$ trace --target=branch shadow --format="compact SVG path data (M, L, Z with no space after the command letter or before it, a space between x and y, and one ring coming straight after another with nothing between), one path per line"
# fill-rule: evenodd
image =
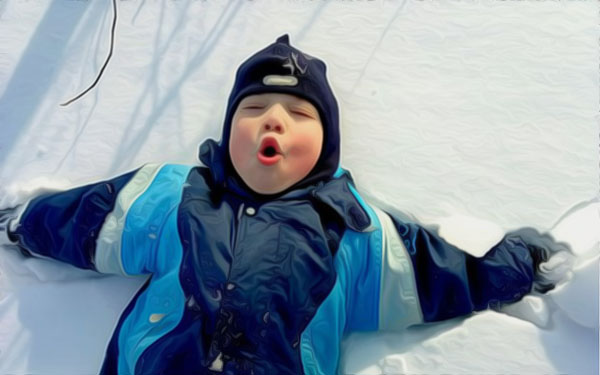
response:
M180 21L177 26L171 33L163 48L157 48L152 65L150 76L129 121L112 163L109 168L109 174L115 174L119 172L122 165L128 165L137 154L147 139L153 126L158 120L167 107L177 98L181 87L189 76L202 66L221 38L228 26L243 4L242 2L229 2L210 31L206 36L203 43L189 61L186 68L183 72L165 92L162 98L158 98L158 92L151 89L157 85L158 73L162 56L167 49L169 44L184 23ZM155 97L150 115L146 119L145 124L134 132L132 131L135 126L140 115L141 109L145 102ZM185 9L183 7L181 17L185 17Z
M100 2L68 2L54 1L49 3L48 7L26 47L0 99L0 122L2 126L2 137L0 137L0 163L2 163L13 149L21 135L30 127L31 122L44 98L55 80L67 53L67 42L82 20L86 12L95 10L94 5Z

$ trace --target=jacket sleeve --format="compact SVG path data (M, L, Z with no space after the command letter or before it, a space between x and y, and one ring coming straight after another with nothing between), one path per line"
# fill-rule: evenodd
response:
M380 224L382 234L378 329L399 329L413 324L438 321L468 314L472 312L517 301L532 290L537 262L526 242L518 235L507 235L482 257L474 257L450 244L434 233L417 224L404 222L378 210L377 214Z
M154 272L157 246L163 224L179 203L181 187L185 178L185 168L148 164L136 170L112 179L64 191L43 194L29 201L15 224L8 225L8 237L24 250L33 254L48 257L68 263L80 268L91 269L104 273L112 273L128 275L148 274Z

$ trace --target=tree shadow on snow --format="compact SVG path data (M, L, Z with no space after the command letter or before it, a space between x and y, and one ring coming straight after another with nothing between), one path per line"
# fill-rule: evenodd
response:
M46 95L55 81L70 51L69 47L75 45L89 37L96 29L93 25L98 25L103 18L98 15L111 9L102 2L78 2L51 1L49 5L28 42L27 46L24 50L0 99L0 122L2 126L2 137L0 137L0 164L5 160L17 143L20 137L29 127ZM83 20L88 23L83 27L78 27ZM73 35L77 29L77 35Z

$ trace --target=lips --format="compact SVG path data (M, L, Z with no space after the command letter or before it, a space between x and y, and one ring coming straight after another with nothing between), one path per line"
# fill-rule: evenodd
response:
M272 165L276 163L280 160L282 156L281 149L276 139L272 137L265 137L262 141L257 154L258 159L263 165L268 166Z

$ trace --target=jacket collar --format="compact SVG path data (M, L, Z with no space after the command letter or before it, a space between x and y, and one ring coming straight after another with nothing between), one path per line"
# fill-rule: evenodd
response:
M302 198L315 199L331 207L344 221L347 227L355 231L362 232L367 230L371 224L370 217L352 190L354 183L350 173L344 170L339 177L320 181L316 184L292 190L282 195L275 197L265 197L252 192L243 184L222 158L217 142L209 138L200 147L199 157L201 162L208 167L212 180L213 188L227 190L243 198L263 203L274 199L283 200L292 200Z
M346 226L355 231L360 232L366 231L370 227L371 223L370 217L351 189L354 185L352 178L348 171L344 170L341 176L330 180L323 184L319 183L312 192L313 196L333 209L342 217L345 222Z

